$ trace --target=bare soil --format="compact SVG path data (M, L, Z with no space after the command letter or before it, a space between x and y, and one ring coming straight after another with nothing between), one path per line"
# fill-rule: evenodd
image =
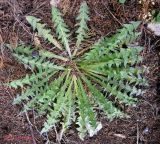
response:
M103 124L103 129L95 136L91 138L86 137L85 141L81 141L78 137L76 129L74 125L72 127L64 137L61 143L72 144L160 144L160 71L159 67L160 59L160 37L156 37L150 32L142 24L140 28L142 35L139 39L140 44L144 46L144 50L142 53L144 60L143 65L149 68L149 73L146 73L145 76L149 83L146 93L140 97L140 101L136 107L129 107L125 110L131 117L128 119L115 119L111 122L107 121L104 117L100 117ZM8 43L15 47L19 42L30 43L32 44L33 40L33 32L25 19L25 16L32 15L42 19L43 22L48 23L50 28L53 29L53 25L51 21L51 8L48 0L0 0L0 44L1 48L0 55L0 83L8 82L25 76L28 71L12 57L10 51L8 51L4 44ZM48 135L41 136L39 132L45 119L43 118L35 119L33 111L28 112L27 115L18 115L23 105L12 105L12 102L19 90L11 89L0 85L0 144L44 144L48 142L53 143L57 143L55 130L51 131ZM90 33L96 40L102 36L111 36L116 30L118 28L125 23L132 21L141 19L142 15L152 10L160 10L160 2L158 1L153 5L147 2L139 4L137 0L128 0L125 5L121 5L115 0L87 0L91 13L91 19L89 23ZM61 0L59 7L63 13L66 21L72 31L74 31L75 20L81 0Z

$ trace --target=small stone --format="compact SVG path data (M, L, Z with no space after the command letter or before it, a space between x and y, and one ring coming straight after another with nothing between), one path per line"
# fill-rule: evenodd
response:
M150 129L147 127L143 130L143 134L147 134L146 135L150 133Z
M155 32L153 33L157 36L160 36L160 23L148 23L147 28L151 30L153 32Z
M32 52L32 57L35 58L39 57L39 51L35 50L33 51Z

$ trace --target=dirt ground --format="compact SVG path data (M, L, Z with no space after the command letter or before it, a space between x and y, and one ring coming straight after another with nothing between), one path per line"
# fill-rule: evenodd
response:
M145 76L149 83L146 93L140 97L140 101L136 107L130 108L132 107L126 108L126 112L132 117L128 119L115 119L111 122L107 121L104 117L100 117L103 124L103 129L95 136L91 138L86 137L85 141L81 141L78 137L76 129L74 125L72 127L64 137L61 143L70 144L160 144L160 73L159 69L160 59L160 36L159 38L155 36L150 32L142 24L140 28L142 34L139 40L140 44L144 46L144 50L142 54L144 58L143 64L149 68L149 73L146 73ZM33 32L25 19L25 16L32 15L42 19L43 22L48 23L50 28L53 29L50 12L51 10L49 0L0 0L0 68L0 83L4 83L16 79L23 77L29 71L25 71L23 65L20 65L11 55L11 54L3 44L10 43L14 48L20 42L29 43L33 43ZM47 135L41 136L39 132L45 119L41 118L35 120L34 115L34 110L22 115L18 115L23 105L12 105L12 102L18 91L19 90L11 89L0 85L0 144L39 144L58 143L56 139L56 131L54 130ZM89 25L91 35L97 39L102 36L108 36L114 33L117 28L121 27L122 24L137 20L141 20L144 14L146 14L150 11L155 10L160 10L160 4L159 0L153 5L147 1L147 2L139 4L138 0L127 0L126 5L121 5L115 0L86 0L90 8L91 18ZM63 13L66 21L72 31L74 31L75 19L81 0L61 0L59 7Z

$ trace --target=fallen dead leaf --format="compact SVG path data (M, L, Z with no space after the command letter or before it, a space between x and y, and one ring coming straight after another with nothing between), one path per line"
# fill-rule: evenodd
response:
M11 32L10 36L10 40L9 41L12 48L16 48L18 44L18 37L16 33L15 32Z
M64 15L69 11L70 11L71 7L71 3L73 3L69 0L61 0L60 4L60 8L61 8Z
M40 47L41 45L40 41L36 33L34 36L34 43L35 47Z

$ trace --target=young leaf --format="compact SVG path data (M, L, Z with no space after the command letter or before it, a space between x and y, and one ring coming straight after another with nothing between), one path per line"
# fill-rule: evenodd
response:
M47 40L51 43L55 45L57 48L62 49L60 45L57 40L52 37L54 36L50 34L51 30L50 29L46 29L45 26L45 24L41 24L40 21L42 19L39 19L33 16L26 16L26 20L30 23L33 28L33 30L36 30L37 28L38 34L38 35L42 37L46 40Z
M79 49L81 43L84 39L84 37L85 39L87 35L86 33L88 29L87 25L87 21L90 19L89 16L89 9L86 2L84 1L81 5L80 7L79 14L77 18L77 20L80 22L76 24L79 26L76 32L78 34L77 36L77 40L76 45Z
M45 69L49 68L47 69L59 70L63 70L65 69L61 66L58 66L53 64L48 61L47 62L43 62L44 59L42 58L34 58L31 56L25 57L27 56L16 54L17 53L13 54L14 56L15 57L21 62L27 65L33 69L37 67L40 71L40 69Z
M127 0L119 0L119 3L124 4L126 1Z
M68 28L61 16L61 14L59 10L55 7L52 7L52 20L54 23L55 29L56 27L56 32L58 36L58 39L61 39L62 43L64 44L65 48L67 51L70 57L71 57L71 53L69 45L69 36L68 32L69 32Z
M55 124L56 123L61 119L59 118L63 110L64 110L66 101L67 101L65 91L69 84L70 82L71 84L71 77L69 76L70 77L66 77L66 79L62 87L61 86L61 90L57 95L57 101L54 105L54 110L51 109L50 113L47 116L47 120L44 124L44 126L41 132L42 133L49 131Z
M37 51L38 55L38 57L41 57L45 59L46 58L53 58L65 61L69 61L67 60L69 59L62 56L57 55L52 52L50 52L46 50L42 49L38 50L37 49L30 46L20 45L18 47L14 49L14 52L17 54L23 54L24 56L24 54L28 56L32 56L33 58L33 52Z

